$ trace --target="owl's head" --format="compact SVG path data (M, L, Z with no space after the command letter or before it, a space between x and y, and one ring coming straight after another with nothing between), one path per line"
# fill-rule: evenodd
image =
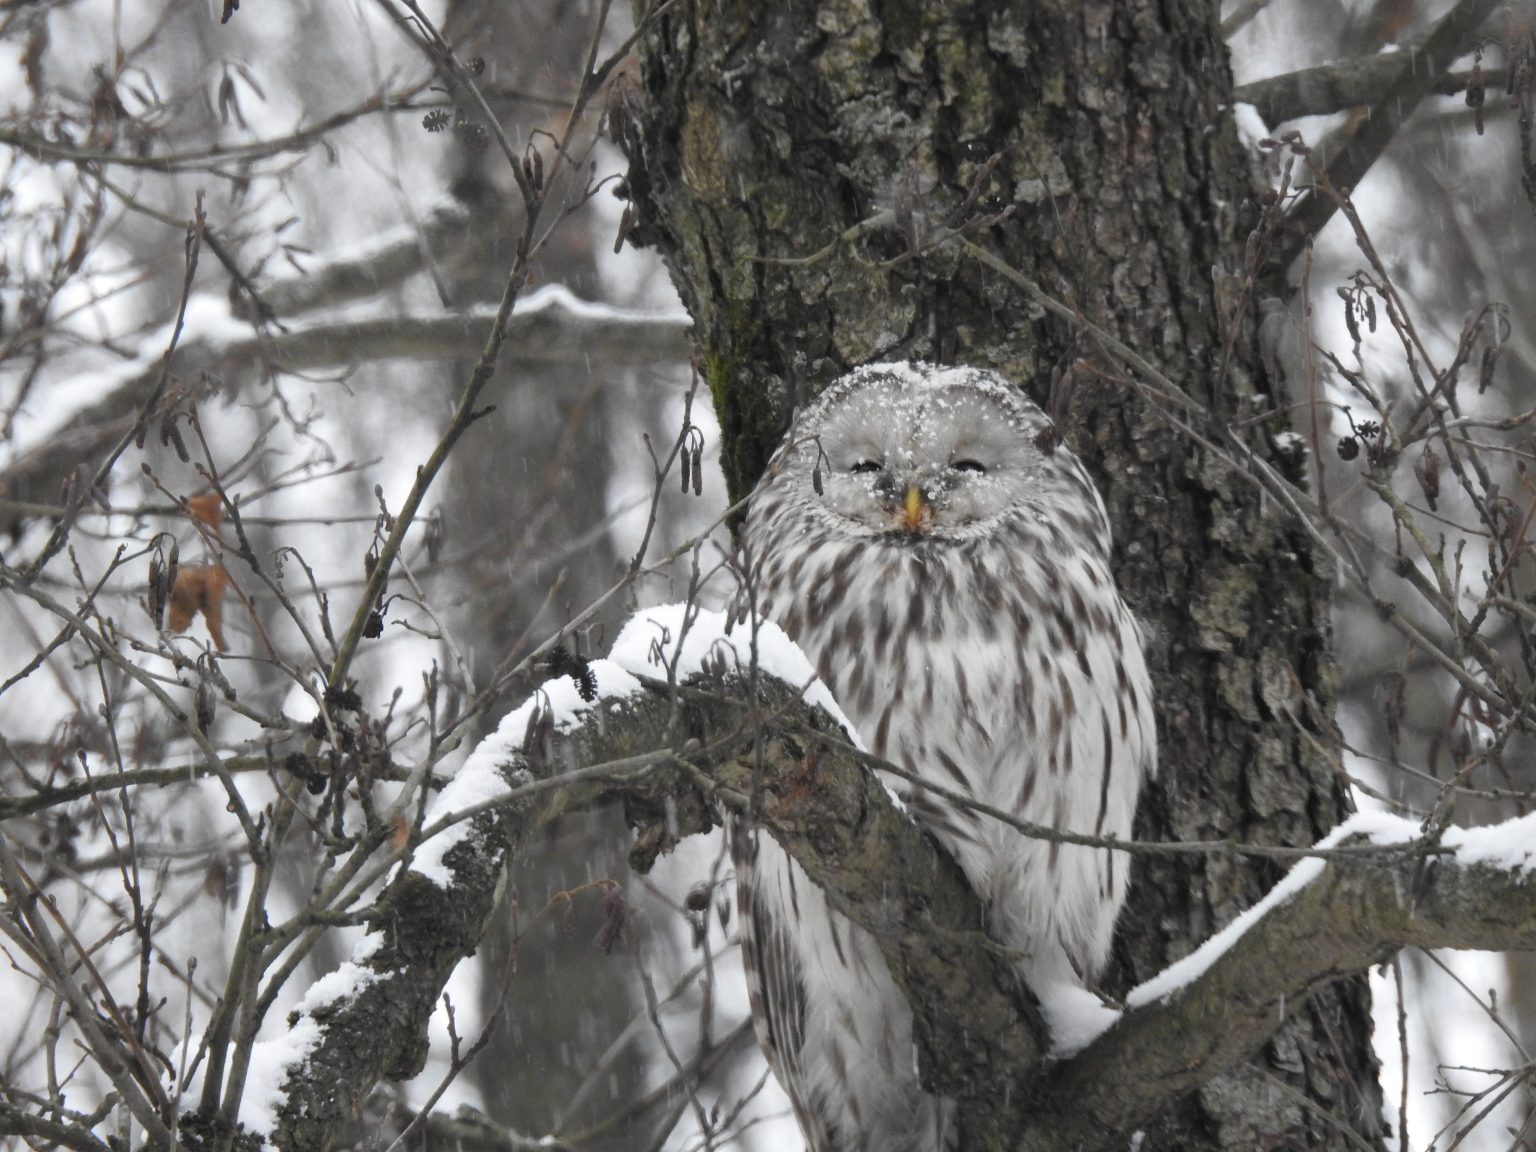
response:
M843 534L940 541L972 539L989 533L1005 516L1052 513L1064 500L1098 502L1072 453L1053 443L1050 419L1003 378L971 367L943 368L921 362L866 365L839 379L799 416L768 485L793 487L796 505L810 504L816 517Z

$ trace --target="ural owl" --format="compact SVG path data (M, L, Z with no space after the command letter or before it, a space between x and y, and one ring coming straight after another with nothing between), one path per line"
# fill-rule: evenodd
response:
M1000 377L980 370L903 363L865 366L839 380L801 414L752 499L745 524L746 553L760 613L780 623L806 653L873 753L911 773L1037 823L1077 833L1128 838L1141 782L1155 769L1155 731L1149 681L1135 621L1112 583L1107 515L1091 479L1039 409ZM767 835L737 829L733 840L749 983L759 1036L814 1152L926 1152L955 1145L952 1108L921 1091L915 1066L910 1013L871 937L830 910L820 891ZM1019 972L1047 1005L1054 985L1085 986L1102 967L1127 886L1128 860L1122 852L1036 840L892 775L886 781L959 863L988 910L990 934L1023 957Z

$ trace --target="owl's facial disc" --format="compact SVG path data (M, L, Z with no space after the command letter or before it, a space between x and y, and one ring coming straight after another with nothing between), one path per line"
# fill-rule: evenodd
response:
M878 381L841 400L813 443L802 449L819 461L822 492L817 499L824 512L861 536L889 536L910 541L970 538L1018 503L1040 461L1018 409L1004 400L974 389L930 389L915 395L893 380L888 386Z

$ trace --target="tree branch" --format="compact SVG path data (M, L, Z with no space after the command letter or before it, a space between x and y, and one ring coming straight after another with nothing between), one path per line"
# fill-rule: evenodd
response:
M1235 88L1234 101L1252 104L1266 124L1272 126L1305 116L1326 115L1366 105L1379 105L1403 68L1401 52L1316 66L1259 80ZM1432 76L1425 95L1449 97L1464 94L1472 77L1469 72L1449 72ZM1488 90L1501 90L1506 82L1503 69L1487 69L1482 76Z
M663 682L642 683L605 661L592 665L605 693L614 678L627 679L635 690L581 711L578 719L533 702L511 715L480 748L439 800L438 809L463 809L467 796L479 799L477 812L427 842L393 884L374 920L374 947L324 986L344 992L307 1000L292 1020L293 1033L307 1038L308 1053L288 1064L274 1135L281 1148L321 1148L380 1077L410 1077L424 1063L426 1025L453 965L473 952L495 905L499 878L513 853L532 833L565 812L621 798L642 833L635 852L651 858L686 835L717 825L721 806L743 808L761 764L764 827L792 852L839 910L873 933L914 1008L922 1067L936 1090L977 1101L1006 1099L1017 1075L1042 1061L1044 1028L1032 1006L1019 1003L1019 984L1007 959L982 933L982 909L956 864L902 813L827 715L800 701L799 691L762 674L756 712L774 718L756 735L749 726L749 678L735 671L698 674L671 692ZM539 785L577 766L619 763L613 771L555 789ZM549 682L535 700L574 696L571 680ZM265 1060L299 1049L279 1039ZM487 804L485 785L489 771L500 778Z
M281 333L256 333L238 340L192 339L177 348L170 370L192 390L194 399L203 399L245 371L262 364L290 372L336 369L389 360L440 360L463 355L486 339L495 317L495 307L483 306L462 313L432 317L389 317L316 323ZM689 320L683 313L634 313L588 307L574 297L562 296L540 309L513 313L506 336L521 363L538 364L601 357L607 364L686 361ZM29 514L20 504L54 501L82 458L91 459L127 432L162 375L161 364L127 370L104 399L76 414L65 428L0 472L0 534L13 533Z
M1248 1058L1275 1033L1287 1017L1300 1012L1307 997L1333 981L1384 961L1400 948L1528 949L1536 946L1536 886L1524 881L1523 864L1503 866L1452 852L1432 856L1406 846L1404 851L1366 860L1315 862L1297 866L1316 875L1288 900L1254 922L1199 977L1165 997L1132 1009L1115 1027L1047 1078L1016 1147L1022 1152L1068 1148L1124 1148L1127 1138L1175 1099ZM1533 820L1526 818L1500 826L1496 834L1535 845ZM1470 843L1491 830L1481 829L1458 838ZM1401 820L1405 836L1414 836L1418 826Z
M1346 191L1353 189L1387 148L1402 125L1424 97L1430 94L1451 63L1468 49L1480 28L1497 5L1497 0L1460 0L1417 45L1385 57L1396 65L1396 75L1382 87L1379 99L1371 108L1317 148L1327 163L1326 177L1334 187ZM1285 268L1300 254L1308 239L1319 234L1339 206L1336 199L1313 190L1289 217L1275 247L1279 267Z

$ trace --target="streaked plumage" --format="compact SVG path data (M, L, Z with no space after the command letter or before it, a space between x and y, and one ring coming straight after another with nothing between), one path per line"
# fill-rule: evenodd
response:
M802 413L752 499L743 538L759 609L796 639L874 753L902 768L1038 823L1082 833L1128 837L1140 783L1155 767L1155 733L1148 677L1135 624L1112 582L1108 520L1092 482L1039 409L998 376L974 369L888 363L859 369L838 381ZM797 1111L812 1152L914 1152L954 1146L952 1109L919 1090L908 1008L870 938L829 910L820 892L767 835L738 831L734 838L748 972L760 1038ZM991 934L1025 956L1020 972L1043 998L1054 984L1084 985L1102 966L1126 888L1128 861L1122 853L1036 841L893 776L887 781L961 865L989 909Z

